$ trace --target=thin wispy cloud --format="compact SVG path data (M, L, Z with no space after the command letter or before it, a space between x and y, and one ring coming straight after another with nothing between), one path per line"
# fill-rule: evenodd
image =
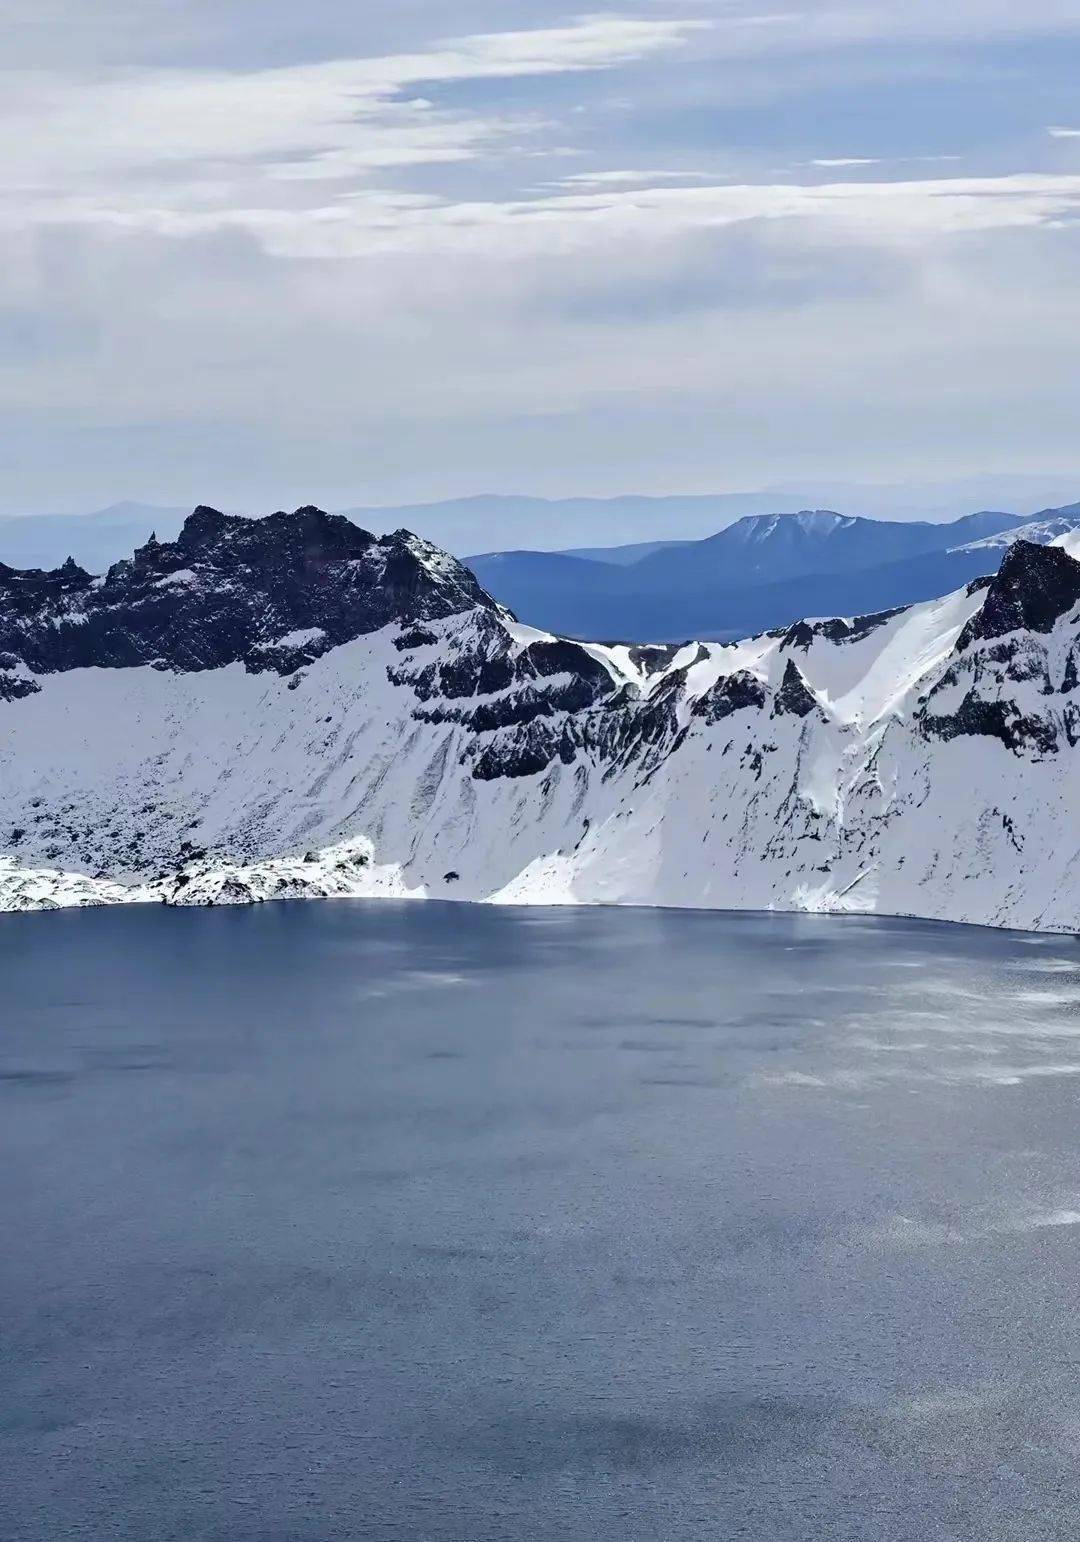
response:
M906 247L969 233L1051 226L1080 215L1080 175L1018 174L1009 176L872 182L778 183L692 186L644 185L627 188L603 180L580 190L523 199L453 202L428 195L369 191L317 206L165 209L134 200L115 210L72 196L53 215L60 223L140 229L162 236L204 235L215 230L242 229L279 257L345 258L392 252L457 253L504 258L607 244L613 236L636 241L655 235L667 242L676 231L715 230L758 222L785 222L871 243Z
M715 179L706 171L671 170L652 168L639 170L624 169L600 170L576 173L560 178L550 185L571 188L634 185L646 186L685 182L707 182Z
M147 69L110 73L89 81L10 74L0 76L3 92L0 116L12 154L8 169L8 189L44 203L52 190L84 185L88 172L98 178L139 173L143 196L191 198L199 192L211 198L227 167L289 179L345 177L358 170L468 158L504 134L522 132L523 124L476 111L437 111L425 96L409 94L421 87L608 70L677 48L710 24L697 20L646 20L617 16L593 16L563 27L469 36L411 54L345 59L251 72ZM186 166L198 175L178 189L164 181L145 187L145 172L152 167Z
M859 157L854 156L825 158L815 158L803 164L820 169L846 169L888 165L935 164L961 161L962 157L956 154Z

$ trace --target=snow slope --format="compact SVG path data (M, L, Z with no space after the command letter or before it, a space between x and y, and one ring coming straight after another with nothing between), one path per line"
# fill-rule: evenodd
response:
M1013 528L999 531L950 549L961 552L990 552L1000 558L1006 548L1019 539L1036 544L1063 544L1066 539L1080 530L1080 509L1076 505L1065 509L1046 513Z
M403 532L378 540L307 511L246 524L254 536L203 512L184 542L143 550L104 577L0 574L0 909L133 901L215 903L298 896L385 895L531 903L612 903L890 912L1041 929L1080 929L1080 565L1066 546L1011 545L998 576L937 600L872 617L807 622L731 645L581 646L517 624L453 559Z

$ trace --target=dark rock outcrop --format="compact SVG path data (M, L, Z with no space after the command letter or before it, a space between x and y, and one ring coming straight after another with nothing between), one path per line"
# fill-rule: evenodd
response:
M920 729L925 737L947 741L964 736L982 736L996 739L1013 752L1027 750L1042 756L1058 751L1058 735L1053 724L1043 716L1022 713L1013 702L1002 699L985 700L970 691L953 713L939 716L926 713L920 720Z
M70 561L54 572L20 571L0 565L0 650L39 675L88 666L121 668L149 664L176 671L204 670L243 660L248 670L290 674L326 650L393 622L422 623L480 607L497 614L500 610L465 567L405 530L377 538L343 518L309 507L252 521L200 506L187 520L175 543L159 543L154 539L96 579Z
M40 688L37 682L32 678L0 667L0 701L12 701L22 699L38 692Z
M799 717L805 717L819 706L817 700L794 661L789 657L781 685L777 691L774 700L773 712L775 716L793 715Z
M904 610L905 606L889 609L848 619L840 617L811 622L802 620L792 623L788 628L770 633L782 637L782 649L799 648L806 653L816 638L822 638L831 643L843 644L861 641Z
M1058 674L1042 640L1080 601L1080 564L1061 548L1018 541L1008 549L998 574L981 586L969 585L968 595L983 591L985 600L958 635L955 659L924 700L916 721L923 738L947 741L964 736L993 737L1013 753L1044 759L1073 744L1074 717L1060 698L1069 694L1078 683L1074 649L1070 649ZM959 704L942 711L941 703L954 699L958 688L964 691Z
M1020 629L1046 634L1059 619L1080 601L1080 564L1061 548L1037 545L1018 539L1007 551L997 574L987 585L983 605L965 626L957 641L957 651L962 652L976 641L999 637Z
M747 671L741 670L718 680L696 701L692 710L695 717L703 718L707 724L714 724L740 710L759 709L765 706L766 695L763 683Z

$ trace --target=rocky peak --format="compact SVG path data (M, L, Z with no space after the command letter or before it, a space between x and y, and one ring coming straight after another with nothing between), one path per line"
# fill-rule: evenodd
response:
M1080 563L1059 547L1038 545L1019 539L1008 549L997 574L988 584L982 606L966 625L957 641L957 651L962 652L976 641L999 637L1020 629L1046 633L1080 600Z
M747 670L737 670L730 675L721 677L695 702L691 710L694 716L702 718L709 724L714 724L740 710L763 708L766 700L765 688L760 680Z
M228 515L207 506L200 506L187 518L174 545L184 555L213 561L226 567L241 564L296 566L303 562L318 562L362 557L377 539L342 515L331 515L313 506L304 506L290 513L282 510L260 519ZM170 548L154 543L159 552ZM149 545L141 549L144 553L151 549Z
M804 718L818 706L817 699L811 690L794 659L788 658L782 682L775 695L773 711L775 716L792 715Z
M214 541L231 528L237 529L247 521L235 516L229 516L210 506L198 505L184 522L177 542L187 548L196 548Z
M254 520L200 506L188 517L175 543L150 540L97 581L70 561L52 574L0 569L0 649L39 674L86 666L122 667L146 664L183 671L219 667L239 660L252 670L272 668L286 674L328 649L392 623L429 621L477 608L503 614L469 571L452 557L403 530L379 538L342 517L308 506Z
M798 648L806 652L814 642L815 630L808 622L801 620L790 625L784 632L780 646L781 651Z

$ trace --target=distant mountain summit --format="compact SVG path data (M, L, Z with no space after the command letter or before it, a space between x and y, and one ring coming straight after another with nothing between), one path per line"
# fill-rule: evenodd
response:
M574 642L520 623L453 557L404 530L380 537L312 507L248 521L201 506L171 541L151 540L96 578L71 560L50 571L0 570L0 910L103 903L207 904L293 897L381 895L526 903L595 902L899 913L1046 929L1080 930L1080 537L1069 531L1049 546L1015 539L996 573L913 607L795 621L734 643L602 644ZM801 525L840 535L843 526L814 515Z
M854 614L936 597L994 569L1007 545L1024 531L1032 541L1046 542L1080 525L1080 510L1047 511L1030 521L1006 512L982 510L946 524L877 521L827 510L747 516L708 538L647 551L632 562L605 563L599 549L589 559L541 552L494 553L468 559L483 583L526 621L586 639L674 639L690 634L723 639L751 633L807 615Z
M1017 516L982 512L944 525L921 522L884 522L818 509L789 514L749 515L704 541L659 552L635 565L635 575L655 588L666 584L694 591L708 578L724 587L740 586L751 581L777 582L818 572L844 572L875 566L966 542L975 537L1013 528L1023 523Z

